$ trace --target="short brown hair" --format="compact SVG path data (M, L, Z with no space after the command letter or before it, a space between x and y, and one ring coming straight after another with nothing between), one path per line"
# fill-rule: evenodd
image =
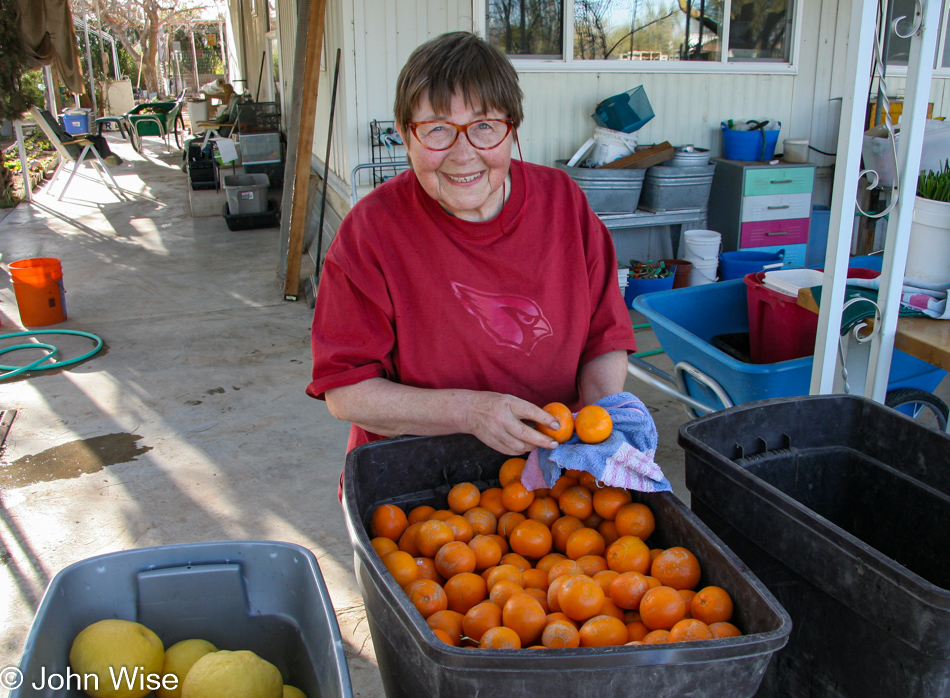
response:
M459 92L471 107L475 101L485 110L496 109L504 113L518 128L523 120L522 100L523 96L515 69L505 55L495 47L470 32L451 32L439 36L417 47L404 65L397 81L394 114L396 121L406 132L414 111L424 95L437 112L449 113L452 96Z

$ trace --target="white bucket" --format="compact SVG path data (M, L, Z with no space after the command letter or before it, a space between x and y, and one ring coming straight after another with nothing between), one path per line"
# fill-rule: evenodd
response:
M702 261L714 260L718 262L719 255L721 250L721 234L711 230L689 230L682 234L681 248L679 257L691 261L697 260Z
M598 167L634 153L638 142L638 135L630 134L601 127L595 127L594 135L583 145L567 163L569 167L574 167L581 161L584 154L591 150L590 155L587 159L592 167Z
M806 139L784 139L783 160L790 163L807 163L809 155L809 141Z
M950 203L942 202L916 197L905 271L906 277L932 283L950 283Z
M686 259L693 264L690 274L689 281L689 286L698 286L716 282L718 279L717 275L718 259L708 260Z

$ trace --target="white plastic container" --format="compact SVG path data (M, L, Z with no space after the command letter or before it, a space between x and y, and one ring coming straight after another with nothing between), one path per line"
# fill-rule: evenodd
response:
M806 139L784 139L783 161L791 163L805 163L809 162L808 158L809 154L809 141Z
M708 284L718 281L717 273L718 267L718 259L709 260L692 258L687 255L685 259L692 264L689 280L689 286L696 286Z
M567 163L567 167L573 167L582 161L583 156L590 151L590 155L587 159L593 167L598 167L634 153L638 142L638 137L635 133L630 134L601 127L595 127L594 135L583 145Z
M950 283L950 203L940 202L922 198L916 197L905 269L905 277L932 283Z
M226 192L229 214L233 215L266 212L268 205L267 193L269 186L269 178L267 174L252 174L230 175L224 176L224 188Z
M821 285L823 281L823 272L812 269L788 269L765 272L762 283L766 287L789 296L797 297L800 289Z
M863 138L862 153L864 168L878 172L880 185L892 187L894 178L894 158L885 126L878 126L866 131ZM920 171L932 170L937 171L941 170L945 161L950 158L950 122L928 118L925 122L925 131L920 163ZM895 148L899 140L899 128L895 127L896 131Z
M717 231L698 229L683 232L680 247L680 257L689 261L697 260L702 261L714 260L718 263L719 255L721 251L721 234Z

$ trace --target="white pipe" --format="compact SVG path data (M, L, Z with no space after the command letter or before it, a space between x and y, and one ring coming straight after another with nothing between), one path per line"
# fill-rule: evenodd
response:
M24 195L25 202L32 202L32 195L28 161L23 133L22 122L19 120L14 120L14 126L21 166L21 173L23 181Z
M93 110L92 120L98 117L98 111L95 90L95 82L91 57L90 43L87 16L86 5L85 0L81 0L84 31L89 82L90 86L90 94Z

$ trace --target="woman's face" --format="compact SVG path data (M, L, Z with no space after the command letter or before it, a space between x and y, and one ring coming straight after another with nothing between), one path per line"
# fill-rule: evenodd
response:
M468 221L482 221L491 219L501 211L505 196L504 184L509 170L513 137L510 133L500 145L490 150L474 149L463 132L449 149L442 151L432 151L425 148L411 133L404 133L398 129L406 147L413 171L425 191L451 215ZM424 96L413 113L413 122L442 120L461 125L483 118L505 119L507 115L495 110L484 111L480 106L469 107L459 94L452 97L450 113L437 113Z

